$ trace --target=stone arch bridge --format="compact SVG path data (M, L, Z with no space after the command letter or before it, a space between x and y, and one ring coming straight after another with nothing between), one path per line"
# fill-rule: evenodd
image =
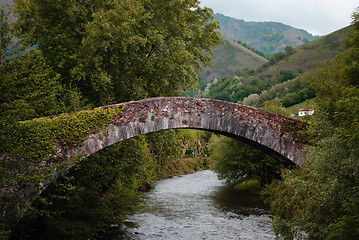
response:
M204 99L184 97L165 97L161 98L151 98L139 101L134 101L102 107L100 108L111 108L121 106L125 106L121 113L113 118L112 123L103 131L91 134L89 136L78 149L74 149L67 153L67 158L81 154L88 156L100 150L120 141L139 135L167 129L176 129L187 128L205 130L221 134L243 141L260 149L277 159L289 165L299 164L305 161L303 154L303 149L304 145L296 140L298 133L296 129L301 129L302 123L301 121L289 118L284 116L243 105L210 99ZM57 152L61 152L60 148Z
M13 205L12 200L1 205L4 209L3 214L12 219L19 221L22 216L20 212L13 214L18 210L32 203L36 196L44 190L51 182L45 178L49 174L56 179L63 170L67 170L78 160L120 141L139 135L167 129L179 129L183 128L200 129L222 134L248 143L264 151L280 161L290 165L300 164L305 161L303 153L304 145L296 140L304 126L301 121L285 117L277 114L238 104L215 100L181 97L168 97L164 98L153 98L101 107L92 110L105 109L114 114L110 119L110 123L103 129L95 129L86 136L83 141L76 145L81 147L65 148L55 140L54 144L55 148L51 156L44 156L44 161L40 159L34 162L21 161L17 163L24 163L27 167L16 169L9 168L9 173L16 175L33 175L31 182L12 182L4 187L0 181L0 198L10 195L22 202L26 201L25 205ZM12 159L0 152L0 161L11 163ZM51 117L34 120L35 124L57 117L52 115ZM38 184L41 175L44 181ZM83 111L84 115L91 114L91 109L89 113ZM65 163L65 167L61 169L61 163ZM43 139L38 139L41 143ZM80 132L81 128L76 130Z

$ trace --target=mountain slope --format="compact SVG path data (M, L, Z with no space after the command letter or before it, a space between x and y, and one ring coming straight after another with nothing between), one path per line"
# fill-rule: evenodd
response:
M320 66L320 62L333 58L343 51L342 42L343 38L347 36L351 32L351 27L349 26L339 30L327 35L314 40L307 44L295 48L295 53L285 58L273 65L265 67L259 70L256 75L261 79L270 78L270 76L283 69L290 70L294 72L305 72L313 69Z
M311 76L311 71L320 66L321 62L326 61L333 58L342 52L343 48L341 44L343 39L351 32L350 26L312 41L305 45L296 48L289 54L282 54L283 58L275 62L270 61L255 71L241 73L240 75L230 76L220 80L210 85L209 90L205 97L235 102L244 100L245 104L256 106L262 106L264 102L276 98L282 104L286 106L290 106L306 99L314 97L315 93L305 85L300 79L309 80Z
M225 44L217 47L213 50L214 56L212 57L214 68L209 68L203 71L199 74L200 78L200 84L205 84L211 81L216 78L222 78L226 76L233 75L236 71L246 69L244 68L249 68L256 69L268 61L266 59L256 54L239 44L224 38Z
M317 38L304 30L294 28L285 24L274 22L249 22L229 17L217 13L214 14L215 20L219 21L221 28L220 32L229 39L234 40L239 40L248 44L252 47L254 47L266 53L271 54L282 51L288 44L295 48Z

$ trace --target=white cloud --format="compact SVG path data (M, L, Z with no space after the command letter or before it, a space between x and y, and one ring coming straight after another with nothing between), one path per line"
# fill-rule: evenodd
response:
M351 15L359 5L358 0L274 0L201 0L201 7L206 6L212 8L217 13L222 13L222 14L247 21L271 21L280 22L298 28L306 30L313 34L324 35L342 28L349 25L351 21Z

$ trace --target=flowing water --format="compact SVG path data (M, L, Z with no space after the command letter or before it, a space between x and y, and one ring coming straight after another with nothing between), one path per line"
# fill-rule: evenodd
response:
M137 227L127 229L127 239L156 239L175 240L182 239L186 240L209 239L217 240L226 239L253 239L257 240L274 239L274 234L271 229L271 217L258 197L250 194L240 193L232 190L226 186L224 181L217 179L217 175L213 172L209 170L204 170L193 174L175 177L157 182L153 190L145 194L144 205L143 211L134 215L129 218L130 222L136 223Z

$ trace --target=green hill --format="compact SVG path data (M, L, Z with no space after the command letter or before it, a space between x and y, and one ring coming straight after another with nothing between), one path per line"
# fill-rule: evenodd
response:
M256 75L262 80L269 78L281 70L290 70L299 74L313 69L318 67L322 61L328 60L333 58L343 51L343 48L341 43L344 37L348 35L352 27L349 26L339 30L327 35L314 40L307 44L295 48L295 52L274 64L269 66L270 60L267 65L260 68Z
M214 79L218 79L235 74L235 72L247 68L256 69L268 61L264 58L256 54L239 44L224 38L225 44L219 46L214 49L214 57L212 57L214 68L209 68L203 71L199 74L200 78L200 84L206 84Z
M315 39L316 37L304 30L299 29L277 22L249 22L225 16L217 13L218 14L214 14L215 20L219 21L221 28L220 32L229 39L234 40L239 40L268 54L276 53L284 50L287 45L291 45L295 48L311 41Z

